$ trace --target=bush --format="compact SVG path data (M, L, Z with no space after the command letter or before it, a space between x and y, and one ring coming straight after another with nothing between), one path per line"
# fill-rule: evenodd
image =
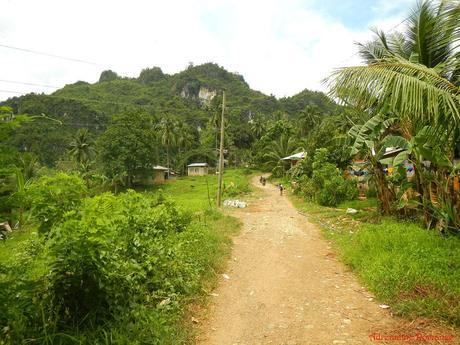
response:
M295 192L303 197L308 200L314 200L315 195L316 193L316 189L312 179L307 176L308 175L305 175L301 176L297 179L296 184Z
M235 197L244 193L249 193L250 191L250 187L248 182L244 181L239 183L231 182L227 184L224 183L223 190L224 196L227 197Z
M63 173L58 173L51 176L44 176L33 182L27 189L28 199L32 208L32 214L37 218L40 223L39 229L40 233L48 233L52 226L59 223L63 220L66 213L75 209L80 206L82 198L87 195L87 189L83 180L79 177L75 175L70 175Z
M221 263L223 254L230 247L229 234L239 225L233 220L213 211L206 212L206 219L192 221L191 215L164 198L151 197L131 191L117 195L109 193L81 200L79 206L71 209L52 226L46 237L35 236L17 248L15 255L9 256L0 262L0 344L16 344L28 342L63 344L75 343L86 344L118 343L123 344L172 344L183 343L181 323L185 304L189 302L191 296L202 292L203 277L213 276L217 265Z
M180 292L186 284L182 284L184 277L188 277L187 268L180 264L174 245L168 240L168 236L184 231L190 223L190 217L182 213L172 203L164 203L152 208L152 202L139 194L131 191L117 197L109 193L85 200L80 210L74 216L52 230L48 246L50 261L50 273L47 278L48 309L51 315L58 315L59 323L72 324L88 324L100 318L109 319L145 296L161 290L160 295Z
M326 206L335 206L341 202L347 200L352 200L358 197L358 191L355 180L346 180L343 176L343 172L333 164L327 161L328 153L325 148L316 150L312 166L313 170L311 179L306 175L302 175L297 180L298 188L298 193L302 195L309 200L314 200L321 205Z

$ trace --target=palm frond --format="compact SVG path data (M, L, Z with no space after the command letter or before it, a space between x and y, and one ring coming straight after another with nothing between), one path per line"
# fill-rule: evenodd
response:
M373 108L377 105L381 108L385 105L389 111L411 119L426 121L432 121L438 125L447 125L454 122L455 126L460 126L460 89L448 80L442 77L433 70L425 66L400 59L395 58L386 60L366 66L347 67L336 70L327 80L331 95L342 99L346 102L354 104L363 109Z

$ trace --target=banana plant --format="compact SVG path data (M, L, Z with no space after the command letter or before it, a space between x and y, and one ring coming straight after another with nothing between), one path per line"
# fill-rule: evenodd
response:
M388 216L392 210L392 204L395 198L394 192L389 188L383 171L383 167L380 161L383 157L385 150L384 140L391 131L396 119L391 117L389 118L381 114L377 114L369 119L362 125L355 125L349 130L348 134L354 141L351 151L352 156L358 155L362 158L367 159L371 167L376 185L380 212Z
M408 140L402 136L392 135L387 136L384 141L384 146L389 147L395 147L402 150L394 157L384 158L379 161L383 164L392 164L395 168L403 166L405 161L411 162L415 169L415 173L417 189L422 198L420 205L424 208L425 222L428 227L432 227L435 223L440 228L444 229L452 224L459 224L460 220L458 212L450 212L456 210L454 205L458 197L457 193L453 190L453 179L457 178L458 171L460 170L460 164L455 164L449 157L445 148L449 141L447 134L439 136L434 128L430 126L425 126Z

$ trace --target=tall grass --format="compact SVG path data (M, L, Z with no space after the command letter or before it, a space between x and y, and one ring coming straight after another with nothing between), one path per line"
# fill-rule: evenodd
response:
M375 200L347 202L334 209L303 202L300 198L293 197L294 205L309 215L311 219L321 225L325 236L332 241L344 262L357 272L361 280L380 301L391 306L395 313L412 318L422 316L460 327L460 238L453 236L443 236L434 231L427 230L415 223L405 222L390 218L378 218L373 208ZM346 215L345 211L349 206L359 210L355 216Z

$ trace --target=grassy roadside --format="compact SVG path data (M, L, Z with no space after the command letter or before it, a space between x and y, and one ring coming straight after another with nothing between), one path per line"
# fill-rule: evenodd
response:
M333 208L323 207L306 201L292 194L290 198L296 208L307 215L310 220L320 225L324 236L332 242L343 262L350 266L358 275L365 286L383 303L390 305L394 313L409 318L425 317L456 327L460 327L460 237L443 237L433 231L426 230L414 223L400 221L390 218L377 217L375 199L347 202ZM350 207L357 209L358 213L354 215L348 215L345 210Z
M206 176L184 177L146 191L148 193L152 193L156 196L162 195L186 210L194 214L196 222L204 223L209 231L208 237L197 245L196 251L202 253L200 259L209 263L206 272L201 279L201 290L190 296L181 307L180 316L175 327L178 333L170 339L164 339L159 343L178 344L184 344L193 343L196 331L193 314L197 311L201 312L208 302L209 291L213 290L218 282L218 273L223 271L227 263L233 244L232 238L240 231L241 225L240 221L233 217L225 215L216 208L217 176L210 175ZM250 184L251 175L245 174L240 169L230 169L225 172L223 180L224 199L229 198L250 198L251 189Z

